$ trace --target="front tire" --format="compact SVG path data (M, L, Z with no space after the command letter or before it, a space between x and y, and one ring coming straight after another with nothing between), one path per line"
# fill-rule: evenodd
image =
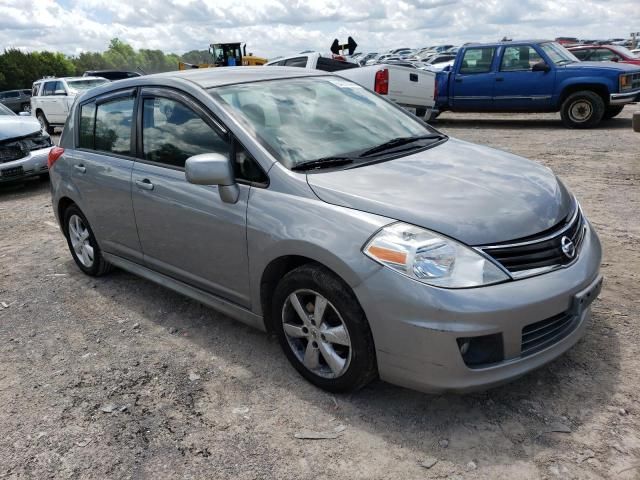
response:
M275 332L286 356L295 369L312 384L331 392L357 391L377 377L377 371L373 338L363 311L349 287L338 277L323 267L310 264L294 269L282 279L275 290L272 311Z
M620 106L611 106L607 107L604 114L603 119L606 120L613 118L619 114L621 113L624 108L624 104Z
M64 211L64 233L68 243L69 249L76 264L85 274L92 276L101 276L111 271L112 267L103 257L92 230L85 216L76 205L72 205Z
M573 93L566 98L561 107L561 117L565 126L569 128L578 128L582 129L595 127L602 119L605 112L605 104L603 99L595 92L586 90Z

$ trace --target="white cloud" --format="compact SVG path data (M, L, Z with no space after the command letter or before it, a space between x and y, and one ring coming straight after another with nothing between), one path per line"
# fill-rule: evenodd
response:
M84 51L103 51L112 37L118 37L138 48L149 48L178 53L193 49L206 49L210 43L220 41L246 41L248 51L268 57L310 49L327 50L335 37L345 41L348 35L354 36L362 51L377 51L400 46L419 47L434 44L498 40L505 35L513 38L571 36L590 38L626 37L630 32L640 30L640 8L636 0L565 0L561 2L546 0L350 0L156 0L0 0L0 46L34 50L49 49L74 54Z

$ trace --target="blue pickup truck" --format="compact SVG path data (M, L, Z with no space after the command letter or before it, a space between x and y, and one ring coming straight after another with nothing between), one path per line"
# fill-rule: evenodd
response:
M580 62L573 54L554 41L510 41L487 44L469 44L460 49L453 65L438 73L437 100L436 107L438 111L479 112L560 112L564 125L570 128L591 128L604 119L612 118L621 112L625 104L640 100L640 67L626 64L610 62Z

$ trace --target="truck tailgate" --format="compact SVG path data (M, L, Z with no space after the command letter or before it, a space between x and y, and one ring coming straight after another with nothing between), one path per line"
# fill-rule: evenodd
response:
M383 67L388 69L389 73L389 99L399 104L409 106L414 106L433 107L435 103L434 95L435 73L406 67L390 65L384 65Z

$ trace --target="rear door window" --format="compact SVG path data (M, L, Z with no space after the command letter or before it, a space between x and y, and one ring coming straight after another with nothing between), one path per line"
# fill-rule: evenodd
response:
M49 96L54 95L58 82L54 81L50 81L52 82L45 82L42 95L45 96Z
M97 106L95 122L95 149L100 151L124 155L131 155L131 136L134 102L133 97L124 97L101 103Z
M480 47L476 48L469 48L465 50L459 72L465 74L487 73L491 71L492 64L496 48L494 47Z
M306 68L307 62L307 57L296 57L298 58L293 58L285 60L284 63L285 66Z

